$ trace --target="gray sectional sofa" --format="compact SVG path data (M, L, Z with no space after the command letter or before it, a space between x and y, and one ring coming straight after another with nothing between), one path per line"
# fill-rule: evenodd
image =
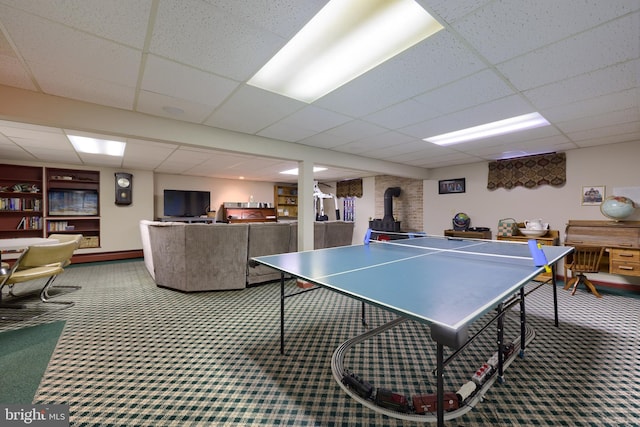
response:
M281 274L268 267L249 263L251 257L297 251L297 222L280 223L208 224L197 223L191 224L179 222L165 222L142 220L140 226L145 265L158 286L179 290L185 292L219 290L242 289L249 285L280 279ZM314 249L348 245L352 243L354 223L337 221L314 222Z

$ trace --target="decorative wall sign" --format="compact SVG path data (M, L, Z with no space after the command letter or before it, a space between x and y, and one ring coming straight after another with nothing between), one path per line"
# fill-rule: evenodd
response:
M466 190L465 178L457 178L459 179L444 180L440 180L438 188L439 188L439 194L464 193Z

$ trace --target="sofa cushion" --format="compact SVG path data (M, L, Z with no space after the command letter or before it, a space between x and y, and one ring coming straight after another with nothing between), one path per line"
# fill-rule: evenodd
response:
M280 273L269 267L262 265L256 265L252 262L249 262L252 257L290 252L290 241L291 227L289 223L272 223L249 223L248 252L246 261L247 263L247 284L251 284L280 279Z
M325 248L351 245L353 240L354 224L353 222L339 221L327 221L325 227Z
M248 224L194 224L174 223L168 226L163 223L154 223L149 228L156 283L160 286L187 292L212 290L243 289L246 283L246 272Z

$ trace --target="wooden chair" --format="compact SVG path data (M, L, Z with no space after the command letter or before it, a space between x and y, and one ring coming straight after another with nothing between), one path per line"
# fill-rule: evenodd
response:
M566 290L572 287L572 291L571 295L575 295L578 285L583 284L597 297L601 298L593 283L585 276L585 273L595 273L599 272L599 266L604 251L604 247L588 246L575 246L575 251L566 257L564 266L565 274L565 284L564 289ZM567 270L570 270L572 277L567 281Z
M11 268L8 275L4 277L0 285L0 306L2 303L2 291L5 286L10 286L15 290L15 285L43 278L47 279L40 292L40 298L43 303L49 303L62 304L66 307L72 306L74 302L51 301L48 292L56 277L64 271L63 265L70 259L77 246L77 242L73 241L66 242L48 245L36 245L28 247L15 262Z

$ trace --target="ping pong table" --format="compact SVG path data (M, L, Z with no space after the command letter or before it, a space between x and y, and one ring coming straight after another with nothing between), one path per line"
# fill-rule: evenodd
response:
M361 340L407 319L429 325L431 337L436 344L437 412L421 416L397 416L401 419L435 421L442 427L445 420L457 417L466 411L444 413L444 368L450 359L444 359L444 346L454 350L453 356L478 335L469 336L469 326L493 311L498 314L489 322L497 324L497 377L501 382L505 366L504 345L502 333L505 310L520 304L520 356L524 354L526 339L525 292L524 286L546 269L551 269L556 327L558 322L555 277L555 264L574 250L570 247L558 246L538 246L547 265L536 265L530 243L424 236L384 242L365 239L364 244L256 257L254 261L281 271L281 354L285 352L285 299L310 290L325 288L362 301L364 322L364 305L370 304L397 314L400 318L362 336ZM362 403L370 403L370 399L353 392L341 382L341 362L337 350L332 361L333 373L342 388ZM317 285L291 295L285 294L285 279L290 276ZM393 416L399 415L385 408L378 408L380 412ZM375 410L376 405L366 404Z

